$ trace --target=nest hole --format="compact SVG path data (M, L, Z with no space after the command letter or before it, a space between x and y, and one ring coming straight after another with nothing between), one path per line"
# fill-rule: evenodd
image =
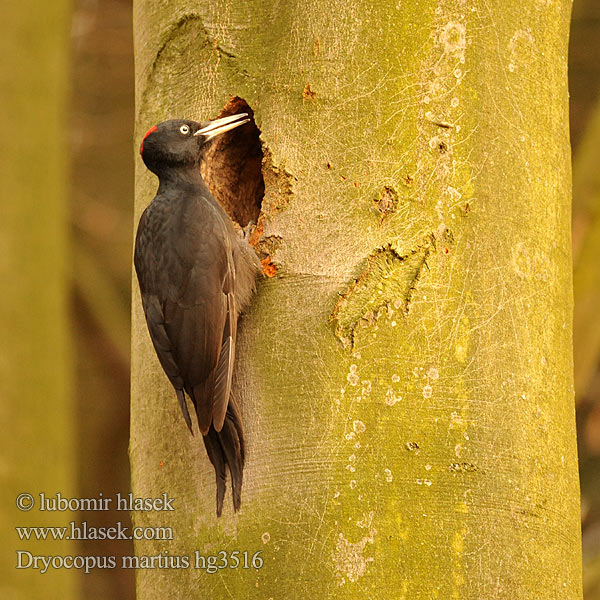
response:
M233 97L220 112L217 118L244 112L249 114L250 122L216 138L206 155L205 160L201 166L202 177L213 195L234 222L245 228L250 222L257 223L264 195L265 187L262 170L263 152L260 140L260 132L254 120L254 112L245 100L239 97Z

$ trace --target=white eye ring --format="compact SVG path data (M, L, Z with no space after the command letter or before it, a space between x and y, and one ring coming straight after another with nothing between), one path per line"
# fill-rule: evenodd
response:
M184 124L185 125L180 126L179 130L181 134L186 135L190 134L190 130L189 126Z

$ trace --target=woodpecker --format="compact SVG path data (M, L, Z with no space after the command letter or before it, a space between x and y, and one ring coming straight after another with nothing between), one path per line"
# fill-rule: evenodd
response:
M226 486L226 468L230 472L234 511L239 510L245 453L244 431L239 407L230 393L235 352L238 317L250 300L260 268L258 257L244 237L237 232L227 214L213 196L201 177L200 165L213 138L248 122L247 113L241 113L211 121L169 120L152 127L145 135L140 146L141 157L147 168L159 178L158 192L140 218L136 236L134 259L147 326L160 363L173 386L187 426L193 435L192 421L186 403L186 394L191 399L208 456L215 470L217 489L217 516L221 515Z

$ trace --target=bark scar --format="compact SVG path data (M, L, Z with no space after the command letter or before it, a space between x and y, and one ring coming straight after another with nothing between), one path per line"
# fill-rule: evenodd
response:
M235 60L236 56L232 53L224 49L219 43L218 39L212 38L200 15L196 13L189 13L181 16L175 23L171 24L161 36L158 47L152 60L149 65L142 93L140 115L148 103L147 95L154 92L154 87L152 84L152 80L157 71L163 55L171 43L175 41L179 36L188 33L184 30L189 26L193 28L196 24L199 27L204 38L204 45L210 45L218 53L219 57L223 57L230 60ZM244 76L248 75L245 71L241 71Z
M404 256L399 255L389 244L379 249L368 257L366 266L360 275L340 296L330 316L330 321L333 325L335 334L346 349L354 349L356 328L360 323L374 324L385 308L392 304L396 309L403 308L404 314L408 314L411 297L429 254L434 247L434 236L430 237L426 243Z
M176 23L172 24L162 38L161 43L157 51L153 62L153 66L158 62L163 52L171 41L179 35L181 29L189 23L196 22L200 26L208 44L209 42L217 52L229 58L236 58L234 54L226 50L218 44L218 39L212 39L199 14L191 13L181 16Z

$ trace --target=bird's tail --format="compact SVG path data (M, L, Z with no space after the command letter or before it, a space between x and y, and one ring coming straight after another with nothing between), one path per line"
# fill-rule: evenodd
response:
M221 431L216 431L212 423L207 434L203 436L204 442L208 456L215 470L217 490L217 517L221 516L226 486L226 466L228 466L232 481L232 489L234 512L240 508L241 500L241 492L245 454L245 444L243 428L239 410L234 400L230 397L223 426Z

